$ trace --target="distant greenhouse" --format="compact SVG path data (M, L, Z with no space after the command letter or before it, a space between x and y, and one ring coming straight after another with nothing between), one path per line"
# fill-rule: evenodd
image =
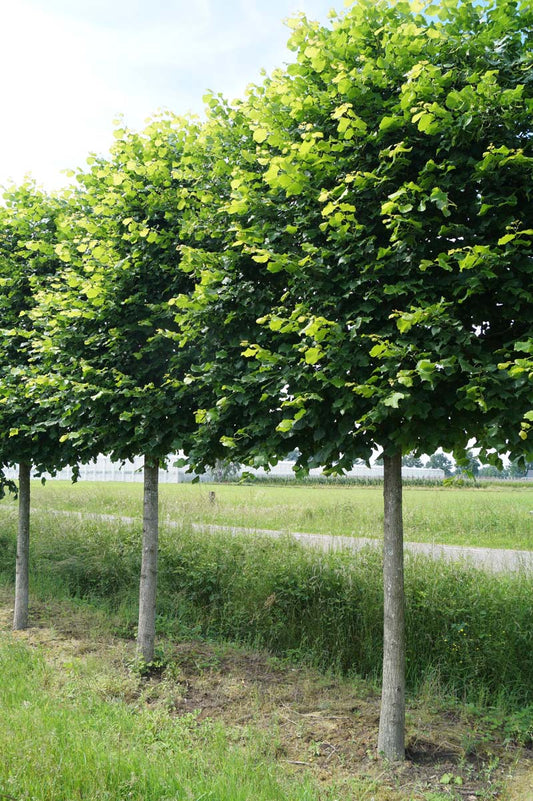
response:
M106 481L143 482L143 459L140 457L132 461L114 462L110 457L101 455L95 460L80 466L80 480L89 481ZM232 480L238 480L243 472L255 475L259 478L268 477L294 479L293 462L286 460L279 462L268 472L263 469L243 467L232 472ZM196 474L187 472L186 468L175 465L180 455L169 456L167 468L159 470L159 480L163 483L184 483L191 482ZM444 471L440 469L409 467L402 467L402 474L405 479L442 480L445 476ZM376 465L369 467L358 465L344 475L349 478L383 479L383 466ZM53 477L47 474L46 479L72 480L72 468L68 467L60 471ZM214 482L217 478L216 474L208 472L198 476L201 482ZM310 471L310 477L318 477L322 475L322 469L318 468ZM8 477L16 479L18 475L16 469L7 470Z

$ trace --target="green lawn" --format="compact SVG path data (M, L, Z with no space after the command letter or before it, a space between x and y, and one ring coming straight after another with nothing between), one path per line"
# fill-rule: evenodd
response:
M211 720L200 721L198 711L180 715L172 714L170 699L165 699L166 707L143 695L143 686L123 668L97 655L84 656L82 645L90 651L90 644L79 643L67 653L68 644L58 638L44 648L15 641L13 635L1 633L0 650L2 727L0 733L0 797L28 801L73 801L78 798L96 801L197 801L210 799L219 801L330 801L351 798L355 789L355 781L340 794L333 781L324 791L311 776L295 776L291 766L278 762L267 736L257 731L245 741L244 734ZM172 685L164 688L171 695Z
M381 487L352 487L240 485L165 485L161 486L161 520L218 524L361 537L380 537L383 519ZM404 527L406 540L481 547L533 549L533 487L513 486L486 486L479 488L431 488L406 486L404 490ZM50 481L44 487L38 482L33 483L33 508L36 513L46 510L65 510L133 516L140 516L142 507L142 484L82 482L74 486L68 482ZM7 508L14 502L5 500L0 503L0 508ZM209 501L209 491L215 491L215 504Z
M126 801L396 801L457 801L465 795L449 794L450 786L464 789L481 801L489 801L507 783L521 753L521 744L531 737L518 716L511 720L493 710L463 709L455 702L426 693L408 701L407 719L410 762L403 766L388 765L375 758L379 693L359 678L344 679L274 659L264 652L235 647L227 643L163 641L161 670L147 677L135 670L134 642L112 636L115 620L92 606L66 601L32 599L32 626L27 632L9 632L11 589L0 585L0 704L3 724L0 728L0 798L22 801Z

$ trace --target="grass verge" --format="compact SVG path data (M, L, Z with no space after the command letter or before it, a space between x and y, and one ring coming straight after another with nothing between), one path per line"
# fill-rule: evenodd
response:
M0 701L4 725L0 729L0 796L25 801L70 801L74 799L160 801L366 801L449 801L470 798L485 801L496 798L519 761L522 767L531 763L530 753L507 736L503 719L488 726L486 714L453 706L432 695L411 700L407 715L408 761L399 767L387 766L374 757L380 699L372 685L359 679L343 679L222 642L162 640L159 669L146 677L134 669L134 642L112 635L121 621L84 603L52 600L32 602L32 628L25 632L9 633L10 616L8 588L0 588Z
M290 540L202 533L162 527L157 623L159 635L180 639L194 635L233 640L268 649L281 656L341 674L356 674L373 680L380 675L382 656L382 580L380 555L374 551L320 554ZM406 563L407 676L409 690L416 693L427 684L461 701L502 708L515 715L517 732L526 726L533 707L533 619L530 613L533 578L524 574L494 576L475 569L410 557ZM42 515L33 523L32 586L42 595L90 600L119 615L123 632L132 636L136 622L140 552L140 526L90 519L80 522L64 516ZM3 520L0 530L0 575L11 581L15 556L15 520Z

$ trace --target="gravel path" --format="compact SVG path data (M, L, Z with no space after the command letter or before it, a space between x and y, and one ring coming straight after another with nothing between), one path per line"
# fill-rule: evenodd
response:
M527 551L466 547L426 543L404 542L406 553L422 555L451 562L460 562L483 568L495 572L516 572L533 573L533 551ZM382 547L381 539L357 538L317 534L208 524L195 523L191 526L196 530L214 533L219 532L226 532L231 535L240 533L265 535L276 538L290 536L304 545L326 551L350 550L357 551L368 546L378 548ZM90 518L111 521L117 520L127 524L139 523L141 518L119 516L104 514L85 514L80 512L50 511L51 514L75 516L79 518ZM179 523L169 520L162 520L162 525L178 527Z

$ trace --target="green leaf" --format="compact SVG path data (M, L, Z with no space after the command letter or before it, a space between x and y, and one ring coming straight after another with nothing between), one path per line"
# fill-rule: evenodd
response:
M400 401L407 397L404 393L396 392L386 398L383 402L384 405L390 407L394 408L398 408Z
M253 260L258 263L263 264L269 261L271 257L272 256L268 253L262 253L251 256Z
M436 132L439 124L435 125L436 119L434 115L430 113L423 113L419 115L416 121L413 117L413 122L417 121L418 126L419 131L430 134Z
M423 359L418 361L416 367L417 371L422 372L435 372L436 365L427 359Z
M432 191L430 196L430 200L443 212L444 216L450 216L449 206L450 204L449 198L447 194L439 188L435 187Z
M516 342L514 345L514 350L533 354L533 337L532 339L521 341Z
M321 359L324 354L323 348L317 347L312 347L305 351L305 362L308 364L313 365L317 363Z
M446 105L449 109L454 110L459 108L463 105L464 101L462 96L460 92L453 90L446 96Z
M268 130L263 128L259 128L254 131L253 136L254 141L260 144L264 142L268 137L270 135Z
M379 343L370 350L369 355L373 358L378 358L388 353L389 349L387 345L383 343Z
M249 347L242 351L242 356L249 358L250 357L255 357L258 355L258 351L259 349L257 345L253 345Z
M379 129L383 131L387 131L399 127L403 122L403 118L394 117L388 116L384 116L380 122Z
M325 68L327 63L325 58L320 55L312 60L312 64L313 68L317 73L322 73Z
M285 433L289 431L293 428L294 424L294 419L284 419L277 425L276 430L280 432Z
M396 211L397 207L397 205L395 201L390 200L385 202L384 202L381 207L381 213L385 215L388 214L392 214Z

